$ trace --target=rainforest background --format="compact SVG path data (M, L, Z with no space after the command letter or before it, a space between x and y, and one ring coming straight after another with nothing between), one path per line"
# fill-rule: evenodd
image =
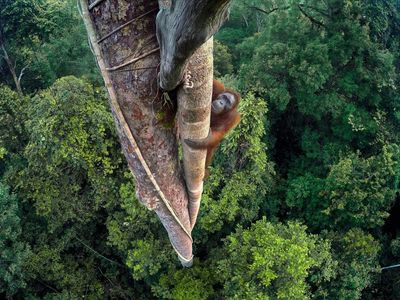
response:
M215 37L215 76L242 93L242 122L223 142L213 163L210 177L206 184L200 215L193 233L196 258L192 269L181 269L160 222L135 199L134 183L120 148L102 81L88 45L86 33L74 0L0 0L0 297L19 299L343 299L400 299L400 268L382 269L400 263L400 98L399 94L400 4L399 0L233 0L230 18Z

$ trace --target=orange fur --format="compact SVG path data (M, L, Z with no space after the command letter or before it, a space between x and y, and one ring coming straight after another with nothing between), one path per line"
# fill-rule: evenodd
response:
M219 95L223 93L230 93L234 95L236 101L233 107L228 111L219 114L211 113L210 132L207 138L200 140L184 140L190 147L197 149L207 149L206 168L210 165L215 151L226 134L237 125L240 121L240 115L238 111L237 112L237 107L240 101L240 95L232 90L226 89L222 83L214 79L213 84L213 88L212 101L218 98ZM206 178L208 174L206 169Z

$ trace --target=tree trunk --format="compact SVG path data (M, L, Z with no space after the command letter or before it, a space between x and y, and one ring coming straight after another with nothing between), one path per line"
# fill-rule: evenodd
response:
M10 72L12 75L17 91L20 96L24 95L23 94L22 89L20 83L20 79L23 74L22 72L21 75L18 79L16 72L15 67L8 54L4 45L4 43L2 43L1 46L3 52L3 56L6 61L8 67ZM23 72L23 71L24 70L20 71Z
M128 165L136 179L137 198L148 208L155 211L168 233L171 243L184 266L190 266L192 262L192 249L191 226L188 210L188 198L178 161L177 144L173 131L173 127L163 121L172 113L163 101L157 85L157 68L159 64L158 46L156 36L155 20L158 9L157 0L134 0L94 1L88 4L87 0L80 0L86 26L93 50L110 96L110 105L117 126L117 130Z
M196 50L212 36L213 36L228 17L230 4L230 0L176 0L170 1L164 0L160 0L160 5L161 9L157 17L157 37L160 45L161 61L159 80L160 87L165 90L172 90L180 84L188 60Z
M171 90L180 84L186 67L192 73L191 86L178 87L178 97L179 123L181 138L201 139L207 137L209 129L213 73L212 58L212 36L219 28L228 16L230 0L158 0L162 9L157 16L157 29L155 17L158 10L157 0L118 0L114 1L96 0L80 0L83 16L93 50L110 96L110 105L117 127L123 150L131 170L136 179L136 188L138 199L150 209L155 211L166 229L172 244L184 266L190 266L192 262L192 243L191 232L197 217L202 192L206 151L192 149L183 143L185 177L190 197L189 202L178 161L177 145L171 124L165 122L174 118L173 112L162 99L158 84L165 90ZM157 83L157 72L159 68L160 72ZM161 49L161 63L158 57Z
M184 141L184 139L202 139L207 137L210 127L211 100L213 81L213 38L210 38L207 42L202 45L193 55L189 60L187 68L191 75L192 88L188 89L180 87L178 93L178 103L179 129L183 151L183 159L186 183L189 195L189 213L192 228L194 227L200 206L200 202L203 190L203 182L207 150L198 150L190 148Z

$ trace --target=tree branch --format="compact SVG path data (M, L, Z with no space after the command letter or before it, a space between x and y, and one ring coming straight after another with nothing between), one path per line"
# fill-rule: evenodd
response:
M4 45L4 41L2 41L1 46L1 48L3 52L3 56L6 61L8 67L10 72L12 75L18 93L21 97L23 94L22 89L20 85L20 82L17 77L15 67L15 63L13 67L13 62L12 62Z
M317 20L313 17L310 15L305 11L304 10L300 4L299 3L298 7L302 14L306 17L313 23L321 27L322 27L326 28L325 24L324 24L321 22Z
M24 71L28 68L29 64L25 66L21 69L20 74L18 78L18 83L20 84L23 74L24 76Z
M261 12L267 15L271 14L273 12L278 10L279 8L280 7L276 7L268 11L255 6L252 6L246 5L248 8L253 9L257 11Z
M330 17L330 15L326 12L325 12L318 8L313 6L301 4L299 4L299 6L312 9L313 10L326 17Z
M270 10L266 10L259 7L253 6L252 6L245 4L248 8L253 9L257 11L261 12L267 15L268 15L276 11L281 9L285 10L290 8L289 6L283 7L277 7L273 8Z
M98 256L105 260L109 262L117 265L123 268L126 268L126 266L120 263L110 259L106 257L85 243L80 239L77 237L74 238L77 240L85 247Z

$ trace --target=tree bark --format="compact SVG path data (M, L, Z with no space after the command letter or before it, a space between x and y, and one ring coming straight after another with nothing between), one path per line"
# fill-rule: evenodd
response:
M110 104L124 153L130 168L136 180L136 190L138 199L148 208L155 211L168 233L172 245L184 266L190 266L192 262L192 249L191 226L188 210L188 199L182 174L178 162L177 144L173 130L173 126L164 122L166 116L172 113L163 101L157 85L157 68L159 60L158 46L156 36L155 20L158 9L157 0L132 0L94 1L80 0L84 19L93 50L110 96Z
M1 47L3 52L3 56L6 62L10 72L12 75L17 91L20 96L23 96L23 94L20 82L22 76L25 69L25 68L22 70L19 77L17 77L17 75L15 67L13 64L3 43L0 40L1 44Z
M172 90L179 85L182 80L183 76L188 60L196 50L210 38L220 27L228 17L230 0L176 0L170 1L164 0L160 0L160 5L161 9L157 16L157 36L160 47L161 62L159 79L159 83L161 88L168 91Z
M180 87L178 91L178 118L180 136L183 149L183 158L185 177L187 187L189 195L189 214L192 228L194 227L200 206L200 202L203 190L203 182L207 150L198 150L190 148L184 141L184 139L202 139L207 137L210 129L211 100L213 81L213 38L211 38L199 48L195 52L189 60L187 68L191 75L192 88L188 89Z

